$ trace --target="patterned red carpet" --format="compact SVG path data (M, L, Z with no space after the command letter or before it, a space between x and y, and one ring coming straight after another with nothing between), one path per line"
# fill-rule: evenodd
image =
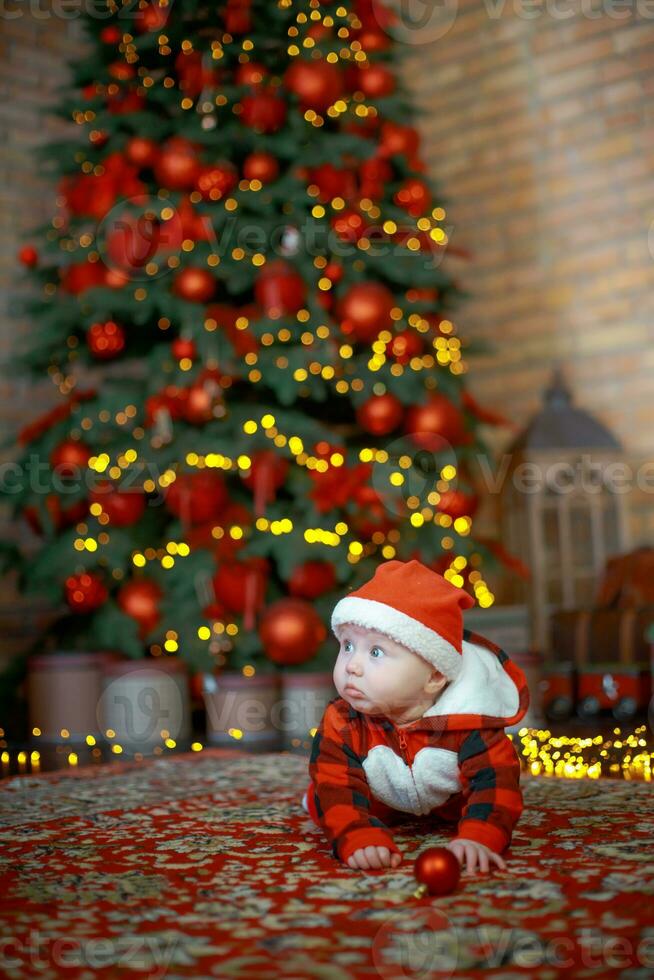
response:
M414 821L395 830L405 861L396 871L355 872L334 861L320 832L300 807L306 783L307 758L283 754L259 755L209 750L138 764L114 764L61 773L11 778L0 785L0 824L4 846L0 860L0 893L4 905L0 937L0 975L11 978L184 977L393 980L491 976L501 978L609 977L630 980L654 976L654 792L650 784L619 781L565 780L525 777L526 809L507 857L509 871L463 878L456 893L445 898L413 898L412 860L426 845L446 842L447 836L422 831Z

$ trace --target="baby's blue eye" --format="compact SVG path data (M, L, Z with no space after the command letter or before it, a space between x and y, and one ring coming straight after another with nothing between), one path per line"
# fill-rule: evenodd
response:
M345 640L343 646L344 651L348 653L352 651L353 647L353 645L350 640Z
M371 655L374 659L378 659L384 656L384 652L381 648L377 647L373 647L371 650Z

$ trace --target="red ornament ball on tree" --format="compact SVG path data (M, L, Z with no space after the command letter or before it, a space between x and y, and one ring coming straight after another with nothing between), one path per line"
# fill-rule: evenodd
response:
M268 570L268 563L265 559L258 557L253 557L241 562L234 562L223 564L219 567L213 578L213 585L216 597L230 611L234 613L246 613L251 618L264 605Z
M303 599L293 598L285 598L273 603L264 613L259 624L259 634L266 654L270 660L281 665L296 665L309 660L315 653L326 636L325 626L313 607Z
M175 277L172 290L176 295L190 302L203 303L208 302L213 297L216 287L216 281L213 275L208 270L198 267L187 267L179 272Z
M423 352L424 348L424 343L421 337L412 329L408 329L399 333L387 344L386 349L387 356L393 357L396 362L403 365L407 364L414 357L420 356Z
M393 294L384 284L375 282L363 282L351 286L339 302L339 314L342 320L343 332L362 342L368 342L374 339L380 331L391 325L391 311L395 304Z
M287 109L286 102L276 94L275 90L271 88L261 90L244 98L241 102L241 113L240 117L244 124L258 132L267 134L277 132L285 122Z
M59 444L52 452L50 456L50 462L53 469L62 477L74 478L81 475L81 471L85 471L92 454L91 449L83 442L71 439L67 439Z
M178 337L171 343L171 352L174 358L178 361L184 359L194 360L197 355L197 348L194 340L191 338Z
M255 284L255 298L258 305L273 319L288 314L293 314L303 307L306 296L306 285L304 279L294 267L283 260L273 260L262 268Z
M272 450L263 449L253 454L251 458L251 466L249 474L243 478L244 484L253 491L255 500L255 513L259 514L263 513L263 507L274 500L278 489L284 484L287 474L289 465L288 460Z
M419 133L414 127L399 124L387 119L381 126L381 146L379 152L381 156L390 156L402 154L410 158L417 154L419 145Z
M125 347L125 332L121 326L112 320L92 324L87 333L87 343L90 351L96 359L108 360L119 355Z
M308 561L295 568L288 583L289 591L292 596L309 600L315 599L334 588L336 583L335 569L331 562L315 561Z
M155 141L147 138L134 136L129 139L125 148L125 155L129 162L140 168L152 167L156 161L159 148Z
M137 523L144 514L146 503L146 497L142 490L136 487L129 490L120 490L116 488L108 481L100 481L90 494L90 502L100 506L113 527L126 527Z
M103 605L107 598L108 591L102 580L96 575L92 573L81 573L83 574L69 576L65 583L65 597L70 608L77 613L88 613Z
M235 75L235 83L238 85L247 85L253 87L261 85L267 75L267 69L262 65L255 62L247 62L238 66Z
M201 171L201 165L194 147L190 142L180 137L172 137L165 145L154 167L155 177L161 186L173 190L193 189Z
M366 97L372 99L383 97L391 94L395 91L396 83L395 78L392 72L384 65L377 63L372 63L368 68L360 69L355 77L356 79L355 84L357 89L363 92Z
M279 171L279 165L277 160L272 154L265 152L255 152L246 157L243 164L243 173L245 178L251 181L258 180L263 184L269 183L273 181L277 178Z
M403 418L404 410L402 403L393 395L388 392L382 395L373 396L359 407L356 414L358 423L365 431L377 436L387 435L399 426Z
M148 31L159 31L165 27L172 5L160 6L156 3L149 3L145 8L136 12L134 19L136 30L142 33Z
M131 581L122 586L117 595L117 603L121 609L138 623L141 639L145 638L156 626L160 617L160 613L158 604L163 595L161 587L153 580L146 578L139 578Z
M460 865L458 859L452 851L444 847L431 847L419 854L414 866L414 874L417 881L424 886L430 895L444 895L451 894L457 887L460 877Z
M454 519L465 516L472 517L478 509L479 503L479 498L475 493L467 494L461 490L457 489L447 490L440 494L440 499L436 506L436 510L449 515Z
M311 61L298 59L287 69L284 78L284 82L288 90L297 96L303 110L312 109L318 112L323 112L341 97L343 90L343 78L340 70L336 65L324 60Z
M160 245L160 225L158 221L144 214L137 216L123 212L111 216L104 226L105 234L105 248L107 264L113 268L129 273L139 270L154 258Z
M228 496L224 481L221 475L211 469L179 474L176 479L166 490L166 507L185 524L200 524L217 518L227 503Z
M416 178L407 178L403 183L394 196L394 201L398 206L404 208L412 217L420 217L431 207L431 193L424 181Z
M416 445L429 450L433 448L433 436L439 437L451 445L460 444L466 442L468 438L465 428L462 413L444 394L434 393L426 404L411 407L407 412L405 420L405 431Z
M204 200L217 201L228 195L238 185L238 173L235 166L228 161L202 167L196 181L196 189L202 196Z
M103 28L100 34L100 37L103 43L110 44L118 44L122 38L122 31L115 25L110 25Z
M18 258L21 264L30 268L35 266L38 261L38 255L37 251L33 246L25 245L18 251Z

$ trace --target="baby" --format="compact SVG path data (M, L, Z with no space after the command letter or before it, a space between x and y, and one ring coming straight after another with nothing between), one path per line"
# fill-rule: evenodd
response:
M309 766L311 781L301 804L323 830L336 858L354 869L396 867L402 858L387 825L407 819L406 814L457 823L457 834L447 845L468 872L489 870L491 864L506 868L502 855L523 808L518 754L503 728L520 720L529 708L529 693L523 672L501 649L485 638L463 629L462 610L474 604L473 598L418 561L381 563L370 581L338 602L332 614L332 628L341 645L332 676L339 695L328 704L313 742Z

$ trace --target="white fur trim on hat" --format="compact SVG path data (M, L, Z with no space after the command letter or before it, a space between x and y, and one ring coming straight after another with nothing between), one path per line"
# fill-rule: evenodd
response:
M457 677L462 667L462 656L451 643L422 623L393 607L379 601L352 596L346 596L338 602L332 613L331 626L333 631L343 624L350 623L384 634L410 649L433 666L451 680Z

